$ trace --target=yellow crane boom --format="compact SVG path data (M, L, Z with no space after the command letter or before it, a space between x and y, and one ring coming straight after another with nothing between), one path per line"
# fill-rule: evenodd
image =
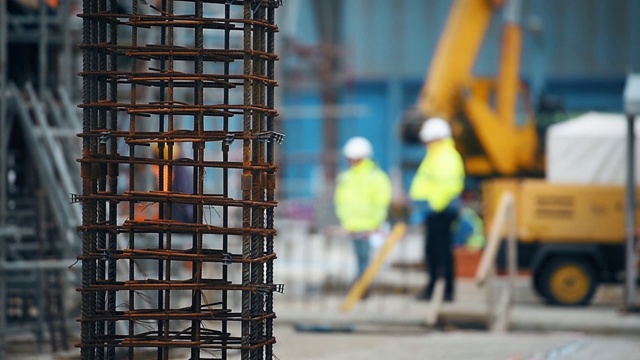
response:
M423 121L430 117L442 117L451 122L457 145L464 159L467 173L471 175L514 175L520 173L534 173L540 171L541 165L537 150L538 138L531 110L522 121L518 121L518 96L526 90L519 78L519 70L521 46L521 30L518 20L520 0L502 1L478 0L456 0L453 4L446 24L436 49L417 103L417 118L405 123L405 139L416 138L417 130ZM472 75L473 66L493 15L499 8L504 10L505 20L502 32L500 62L496 78L479 78Z

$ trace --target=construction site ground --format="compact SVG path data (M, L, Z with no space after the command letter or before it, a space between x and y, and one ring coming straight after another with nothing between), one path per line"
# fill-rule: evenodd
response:
M425 326L425 319L428 303L417 301L402 295L379 295L375 293L359 304L348 314L339 310L344 298L337 295L309 299L305 302L277 300L275 330L276 341L274 352L278 359L336 360L349 359L485 359L526 360L559 359L611 359L628 360L637 359L640 352L640 314L624 312L618 304L619 286L603 287L592 306L578 308L550 307L530 299L525 301L526 279L518 279L519 299L513 309L509 331L501 333L488 332L483 318L484 314L483 304L477 297L475 286L472 282L464 280L458 282L458 296L455 302L443 304L442 311L436 326ZM79 359L79 349L52 355L30 354L34 347L29 339L13 339L10 344L11 359ZM231 359L240 359L240 354L235 354ZM175 359L188 359L186 354ZM155 358L155 354L150 351L149 358Z
M411 230L394 251L377 277L369 296L356 304L350 312L343 312L342 307L353 278L354 262L351 244L338 236L309 232L306 228L287 224L292 231L282 232L276 247L278 254L275 281L285 284L284 293L274 295L276 318L274 353L278 359L338 360L343 359L507 359L511 360L568 359L638 359L640 352L640 313L623 311L623 285L600 285L591 305L584 307L553 307L547 305L532 291L529 278L523 274L517 277L514 302L507 332L488 332L486 288L479 288L472 278L457 278L455 302L442 304L435 325L427 325L430 303L416 300L415 295L428 279L422 270L396 264L416 262L420 257L421 239L419 231ZM79 359L79 349L56 354L33 354L33 342L28 336L9 338L10 359ZM498 291L506 287L506 279L501 277L495 282ZM179 360L189 358L185 353L174 357ZM233 354L229 359L240 359L240 354ZM155 358L154 352L150 351L149 358ZM79 343L77 336L71 342Z

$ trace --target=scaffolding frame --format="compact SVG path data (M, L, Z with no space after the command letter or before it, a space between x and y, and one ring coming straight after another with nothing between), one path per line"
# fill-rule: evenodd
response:
M78 114L69 97L68 90L72 85L73 71L71 66L73 38L69 24L69 12L75 0L61 0L55 10L50 9L40 0L37 9L24 8L25 12L9 13L9 1L0 2L0 313L0 359L7 356L6 334L35 333L37 352L44 352L47 336L52 352L68 350L67 310L62 302L74 274L66 269L73 263L72 252L73 237L80 218L80 208L69 205L69 192L79 190L79 181L72 175L79 172L71 149L78 140L73 137L80 123ZM26 74L27 82L16 84L8 77L9 47L31 45L38 51L33 55L37 65ZM50 52L56 48L61 59L56 69L50 69ZM25 177L18 180L29 184L14 184L15 168L29 169ZM17 164L15 159L10 157L10 150L18 153L20 161L30 162ZM17 128L24 138L11 139ZM19 9L23 6L19 0L14 0L11 4ZM20 187L20 194L15 194L15 186ZM30 80L35 80L35 90Z

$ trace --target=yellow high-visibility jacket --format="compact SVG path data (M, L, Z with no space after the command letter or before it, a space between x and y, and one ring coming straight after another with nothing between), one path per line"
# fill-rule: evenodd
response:
M426 201L431 209L437 212L443 211L448 206L450 202L458 197L461 193L464 187L464 179L465 175L463 162L461 157L455 148L452 138L447 138L429 144L427 148L427 154L421 163L413 180L410 189L409 195L412 200L417 201Z
M334 201L337 216L343 228L351 232L361 232L377 230L386 219L392 196L391 182L388 176L370 159L365 159L353 166L338 177Z

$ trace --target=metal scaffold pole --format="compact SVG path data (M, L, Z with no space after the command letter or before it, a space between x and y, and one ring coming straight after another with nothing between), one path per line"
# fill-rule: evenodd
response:
M0 225L4 225L6 213L5 203L6 205L7 154L6 150L7 144L9 138L8 134L7 113L6 79L7 73L7 2L3 1L0 5Z
M640 308L636 298L637 292L638 259L637 236L638 231L636 221L637 212L636 189L636 128L636 119L640 114L640 74L628 74L623 96L625 111L627 119L626 153L626 177L625 200L625 224L626 228L625 235L625 293L624 304L626 309L636 311Z

